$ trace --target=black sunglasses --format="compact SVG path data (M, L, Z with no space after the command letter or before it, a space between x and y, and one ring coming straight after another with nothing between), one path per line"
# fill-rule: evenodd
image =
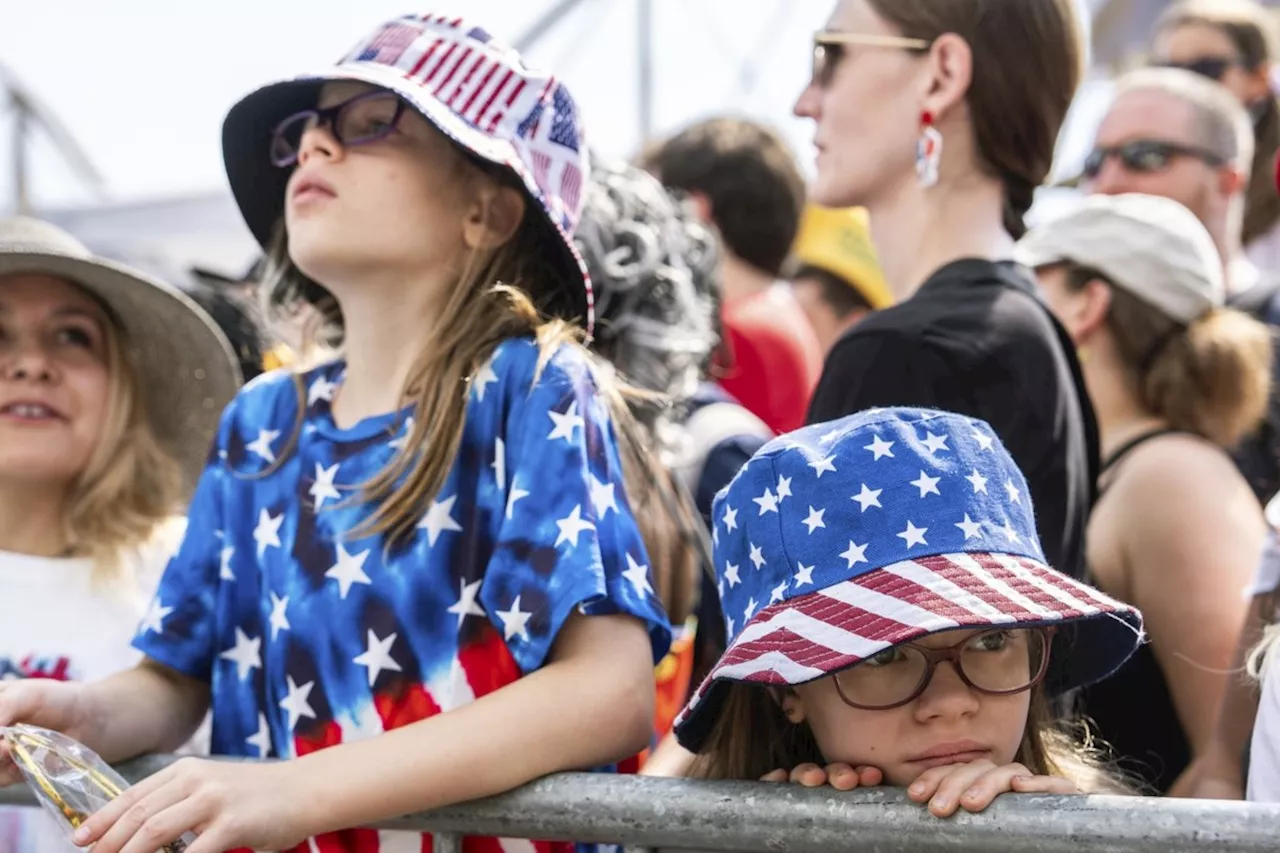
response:
M1145 139L1131 141L1117 146L1097 147L1089 154L1084 163L1083 176L1088 179L1096 178L1109 158L1117 157L1126 170L1141 173L1153 173L1166 170L1177 157L1192 157L1215 167L1225 165L1225 159L1215 153L1203 148L1160 140Z
M1220 82L1229 69L1240 64L1236 58L1227 57L1206 56L1183 62L1169 62L1159 63L1159 67L1178 68L1215 81Z
M394 93L379 90L362 94L330 107L302 110L283 119L276 127L270 145L271 162L277 167L288 168L297 162L304 133L314 127L327 127L337 141L344 146L355 146L371 143L385 138L395 131L404 113L406 103Z

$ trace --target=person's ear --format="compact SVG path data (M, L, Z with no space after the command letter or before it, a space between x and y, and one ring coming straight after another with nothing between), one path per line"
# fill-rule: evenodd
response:
M512 239L523 221L526 205L525 195L518 189L486 180L478 184L475 197L463 222L463 239L470 250L494 250Z
M1266 62L1262 62L1253 70L1244 70L1245 79L1244 99L1248 105L1261 102L1264 98L1275 97L1271 85L1271 79L1273 71L1273 64Z
M774 700L778 703L789 722L796 726L806 719L804 703L795 690L789 688L782 690L771 688L770 693Z
M971 46L957 34L945 33L934 40L930 47L926 62L928 73L922 110L931 114L940 122L959 104L964 102L973 80L973 56Z
M1247 190L1249 177L1247 172L1233 165L1227 165L1218 169L1218 190L1223 196L1230 198L1243 193Z
M687 199L699 220L704 223L711 223L713 214L712 204L710 198L704 193L695 191L687 193Z
M1073 303L1071 322L1066 324L1071 329L1073 337L1082 345L1092 338L1096 332L1104 326L1109 313L1112 301L1112 286L1097 277L1089 280L1079 292Z

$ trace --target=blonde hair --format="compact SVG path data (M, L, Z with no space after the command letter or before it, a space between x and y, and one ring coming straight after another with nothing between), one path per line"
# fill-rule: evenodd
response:
M539 348L537 376L560 347L574 346L588 362L599 395L606 404L616 433L626 490L644 541L652 553L655 591L664 600L682 601L692 596L672 589L683 576L665 556L676 550L683 525L661 499L663 475L654 462L631 406L653 403L653 396L627 386L604 361L585 348L583 330L562 319L548 319L537 306L554 304L566 292L559 273L547 262L546 241L559 239L530 203L515 237L490 254L473 253L444 304L429 343L414 361L401 396L414 412L414 421L402 451L383 469L362 485L358 499L372 506L372 512L361 525L357 535L387 535L388 545L411 536L429 501L439 493L453 465L463 437L470 387L476 375L503 340L533 335ZM294 311L309 302L320 316L312 332L325 345L340 346L343 332L341 309L324 287L303 274L289 258L287 234L282 221L269 251L266 284L268 309L274 313ZM261 477L277 469L295 447L306 406L301 406L286 449ZM508 175L467 160L477 171L506 186L516 186ZM305 401L300 375L295 374L300 400Z
M755 780L777 768L790 769L805 763L828 764L807 722L792 723L785 715L779 702L761 685L734 682L727 687L723 708L687 774L693 778L723 780ZM1055 722L1042 683L1033 687L1024 735L1014 758L1034 774L1059 776L1073 780L1083 793L1127 795L1135 792L1135 784L1107 764L1102 752L1095 746L1086 727L1078 723L1074 732Z
M157 441L128 351L125 334L108 311L109 321L104 324L109 388L107 409L99 440L87 464L74 483L64 513L65 535L74 552L90 557L94 563L94 582L111 586L128 584L132 564L124 559L126 553L149 542L161 524L178 511L184 479L178 463Z
M1185 327L1155 307L1119 287L1111 286L1111 303L1107 317L1108 328L1131 375L1132 384L1142 406L1175 429L1196 434L1225 448L1232 448L1262 421L1270 394L1272 349L1270 333L1265 325L1234 309L1213 309ZM1092 279L1110 283L1104 274L1086 267L1074 266L1068 270L1067 288L1079 291Z

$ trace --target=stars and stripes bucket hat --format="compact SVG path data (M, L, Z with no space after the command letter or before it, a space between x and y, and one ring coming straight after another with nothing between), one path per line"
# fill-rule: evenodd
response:
M223 124L223 159L231 188L249 229L265 249L283 215L286 186L291 169L275 167L269 154L274 129L284 117L315 106L323 84L334 81L358 81L393 92L471 157L510 171L527 193L546 228L546 251L566 290L567 304L550 309L584 325L589 336L594 326L593 291L587 269L571 239L582 209L583 184L589 174L588 150L578 109L566 86L554 76L528 67L517 51L492 38L485 30L457 17L427 14L402 16L379 26L329 69L261 87L232 107Z
M1027 484L1008 452L986 422L939 411L895 408L870 411L782 436L763 447L714 501L714 561L729 646L675 722L676 735L683 746L696 752L712 730L732 681L779 687L807 683L849 668L888 648L942 630L1061 625L1055 648L1056 681L1064 688L1093 683L1113 673L1143 641L1141 613L1047 566L1038 538Z

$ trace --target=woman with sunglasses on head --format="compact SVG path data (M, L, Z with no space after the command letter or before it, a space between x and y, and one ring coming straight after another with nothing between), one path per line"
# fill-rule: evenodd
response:
M812 201L831 207L865 206L883 272L898 304L871 315L836 341L811 405L810 422L825 421L874 406L918 405L965 413L990 422L1027 475L1051 564L1076 577L1083 573L1083 538L1097 464L1096 432L1072 348L1064 332L1038 298L1030 274L1010 261L1034 192L1049 172L1055 141L1081 75L1081 44L1075 3L1066 0L840 0L826 29L816 36L813 79L796 103L795 114L814 120L817 155Z
M1272 76L1277 53L1274 30L1276 25L1269 10L1253 0L1182 0L1168 7L1155 24L1152 57L1155 64L1182 68L1223 84L1248 111L1252 120L1255 144L1240 240L1249 259L1263 269L1280 272L1280 198L1273 179L1277 152L1280 148L1280 105L1272 88Z
M653 478L623 394L580 345L592 323L592 289L571 239L588 163L574 100L555 78L528 68L517 53L461 19L424 14L388 21L326 73L268 86L233 106L223 129L230 184L251 230L270 253L270 302L286 309L303 301L317 306L342 357L304 372L275 372L252 382L228 408L192 506L189 532L135 641L148 663L52 706L38 690L0 694L0 724L23 719L68 731L110 759L168 749L211 703L215 754L288 760L269 763L186 762L151 776L89 819L75 839L102 853L142 853L193 831L190 853L238 848L375 852L429 846L422 834L348 828L500 792L561 769L607 767L647 745L653 717L653 665L667 650L670 632L651 583L643 535L622 477ZM466 849L564 850L568 845L479 839Z
M697 757L690 775L698 778L778 781L846 789L884 784L901 787L938 817L983 810L1001 793L1121 793L1127 788L1082 745L1052 725L1044 679L1070 687L1104 678L1124 662L1140 642L1142 621L1138 612L1046 566L1026 494L1027 484L989 424L934 410L886 408L803 429L767 444L716 500L716 563L729 646L676 723L676 736ZM769 500L781 476L793 484L787 500ZM1056 634L1071 654L1053 656Z
M1196 781L1187 766L1207 751L1247 605L1244 597L1266 537L1262 510L1227 450L1259 422L1266 405L1270 374L1270 342L1266 326L1224 305L1223 268L1209 232L1185 206L1161 196L1089 196L1077 209L1033 231L1019 244L1019 256L1037 271L1047 297L1081 349L1086 381L1099 418L1104 461L1088 537L1089 579L1102 590L1143 610L1151 640L1112 678L1083 692L1082 709L1124 765L1160 793L1186 797Z
M0 697L32 679L46 695L67 696L77 691L69 682L100 679L134 666L141 656L128 645L166 564L182 537L182 507L202 469L220 411L239 387L239 374L226 339L197 305L140 271L92 255L70 235L45 222L19 217L0 220ZM42 853L72 850L57 827L37 810L0 808L0 850Z

